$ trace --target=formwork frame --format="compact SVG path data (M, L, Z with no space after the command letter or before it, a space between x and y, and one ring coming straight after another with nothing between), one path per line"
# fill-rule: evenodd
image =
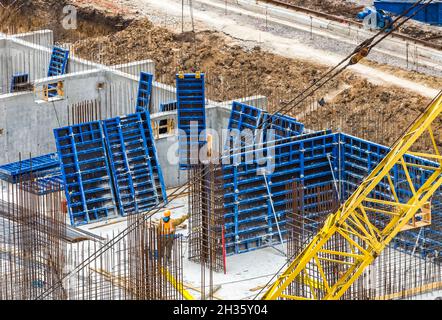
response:
M275 157L275 171L270 175L271 195L282 226L282 233L285 234L284 226L285 222L283 207L287 204L282 197L278 202L278 196L284 197L284 191L280 187L296 179L300 183L307 186L323 186L333 181L339 200L344 201L359 184L362 180L382 159L390 151L387 147L362 139L341 133L332 133L328 131L332 141L317 139L312 143L308 143L308 135L302 136L307 141L291 142L282 143L283 149L276 146ZM273 214L268 203L269 196L263 178L258 174L260 169L256 164L244 163L247 151L245 141L241 141L241 149L231 156L231 164L223 166L223 170L226 190L225 198L226 216L226 247L229 254L245 252L267 245L263 242L266 227L271 236L277 236L275 231L272 235L276 225L272 221ZM266 119L267 115L259 109L239 103L233 103L229 128L234 129L248 128L252 131L259 127L260 117ZM420 235L414 230L402 232L397 238L395 245L410 246L417 241L425 243L425 235L433 235L437 240L440 234L440 227L436 225L424 228ZM428 177L431 172L420 168L407 170L412 180L417 178L416 185ZM406 162L430 168L435 165L430 161L414 156L405 155ZM297 123L293 118L287 117L291 121L281 122L279 137L286 132L293 132L297 134L300 130L290 130L289 123ZM396 166L393 171L392 180L395 184L406 177L405 172ZM398 196L403 199L412 196L411 191L396 185ZM380 183L384 185L385 191L376 191L378 196L385 199L388 187L386 183ZM435 201L432 207L433 214L437 217L441 215L437 206L439 202ZM247 225L247 222L258 223L267 220L267 226L263 224L258 226ZM243 244L244 235L255 233L259 236L244 236L251 245ZM441 242L428 237L428 243L432 243L436 247ZM298 161L290 159L299 153ZM312 135L328 135L320 132ZM288 126L288 130L281 130L284 126ZM232 136L228 142L233 143ZM267 127L271 128L271 122ZM243 208L249 203L249 207ZM423 252L429 252L426 248ZM299 146L294 147L297 142Z
M206 130L205 99L205 88L204 73L198 73L194 74L176 74L177 103L177 115L179 134L179 158L180 168L185 170L198 163L200 159L191 157L194 156L198 157L200 148L206 143L206 136L201 134Z
M265 174L269 182L270 195L269 196L262 172L262 158L255 158L252 163L238 163L223 165L223 173L225 194L224 198L226 211L225 217L226 221L226 248L228 254L245 252L265 246L269 238L279 238L277 223L282 228L281 234L285 235L286 193L285 186L296 179L305 184L313 186L327 184L332 180L331 170L327 155L331 153L337 144L337 135L329 132L321 132L292 138L293 141L266 147L266 152L261 153L264 158L271 153L273 158L273 172ZM278 221L276 221L270 202L271 197Z
M53 129L61 165L61 170L65 187L65 192L70 215L71 225L77 225L86 224L92 221L99 221L117 215L117 206L113 189L106 148L104 144L102 127L99 121L87 123L56 129Z
M135 114L106 120L103 121L104 134L112 170L112 176L116 191L116 197L119 204L119 209L122 216L147 210L159 203L159 198L154 178L155 176L150 159L140 112Z
M49 64L48 72L47 76L52 77L66 74L68 64L69 56L69 50L54 46L51 56ZM58 95L57 90L57 83L53 84L48 84L48 98L54 97Z
M71 222L74 225L84 224L105 219L119 213L124 216L131 213L137 213L145 211L161 202L167 202L167 194L154 140L148 111L143 111L131 115L55 129L54 133L58 152L60 158L62 173L66 188L67 203L70 210ZM88 174L93 175L92 179L81 175L81 167L86 167ZM98 204L91 209L88 205L92 202Z
M50 175L51 176L58 176L60 173L60 166L59 159L57 153L53 153L45 155L24 159L19 160L19 161L6 164L0 166L0 179L13 183L17 183L20 180L29 179L32 177L38 177Z
M141 112L146 111L150 112L150 107L152 92L153 79L153 75L149 73L145 72L141 72L140 75L139 85L137 97L136 108L135 112Z

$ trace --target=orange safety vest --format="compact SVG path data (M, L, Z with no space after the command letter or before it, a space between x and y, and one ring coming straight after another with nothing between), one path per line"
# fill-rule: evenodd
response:
M161 219L161 224L162 226L161 230L164 236L165 235L169 235L175 232L174 227L172 220L171 218L168 222L163 222L165 221Z

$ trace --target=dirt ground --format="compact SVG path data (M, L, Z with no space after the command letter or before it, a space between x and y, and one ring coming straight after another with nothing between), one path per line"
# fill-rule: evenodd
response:
M314 10L324 12L333 15L342 16L348 18L354 18L360 10L364 8L364 6L362 6L340 0L288 0L286 1L295 5L307 8Z
M287 58L263 51L258 47L247 50L234 41L221 34L208 31L193 33L175 34L164 28L156 26L145 19L139 20L125 19L120 16L94 8L81 8L79 26L75 33L68 33L53 27L57 41L74 43L75 55L110 65L151 58L156 64L156 77L159 81L174 85L177 70L190 71L201 70L207 74L206 90L208 98L218 101L229 100L259 94L269 97L270 110L277 110L301 91L318 79L328 68L309 62ZM317 130L326 128L340 129L346 132L387 145L391 144L427 104L430 100L399 88L375 85L347 71L329 83L301 106L287 111L294 115L305 113L301 120L309 127ZM37 14L38 19L31 19L29 24L20 25L20 31L45 27L52 18L40 19L43 15ZM437 127L438 142L442 141L442 126ZM317 102L326 96L324 106L319 106ZM429 80L420 74L416 80ZM34 12L42 12L36 5Z

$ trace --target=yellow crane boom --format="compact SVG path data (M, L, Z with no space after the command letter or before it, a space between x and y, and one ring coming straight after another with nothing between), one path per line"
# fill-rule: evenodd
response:
M371 264L398 233L408 225L409 221L420 215L420 211L442 184L442 158L435 139L432 124L442 115L442 90L424 112L395 144L391 150L335 214L328 216L322 228L263 296L264 300L283 299L317 299L332 300L339 299L361 275L366 267ZM432 146L431 151L413 152L416 142L428 134ZM398 193L397 178L398 168L411 196L405 198ZM409 155L432 161L411 161ZM419 179L413 178L411 172L421 172ZM379 190L388 191L388 196L379 196ZM301 289L294 290L292 285L296 283ZM341 245L336 247L337 239Z

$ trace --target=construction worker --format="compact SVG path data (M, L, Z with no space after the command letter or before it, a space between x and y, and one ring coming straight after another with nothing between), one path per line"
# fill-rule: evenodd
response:
M170 262L173 245L175 237L175 232L176 228L189 218L189 215L185 215L177 219L171 219L171 210L166 210L163 215L162 219L160 220L159 231L161 238L160 243L162 247L162 252L164 260L168 263Z

